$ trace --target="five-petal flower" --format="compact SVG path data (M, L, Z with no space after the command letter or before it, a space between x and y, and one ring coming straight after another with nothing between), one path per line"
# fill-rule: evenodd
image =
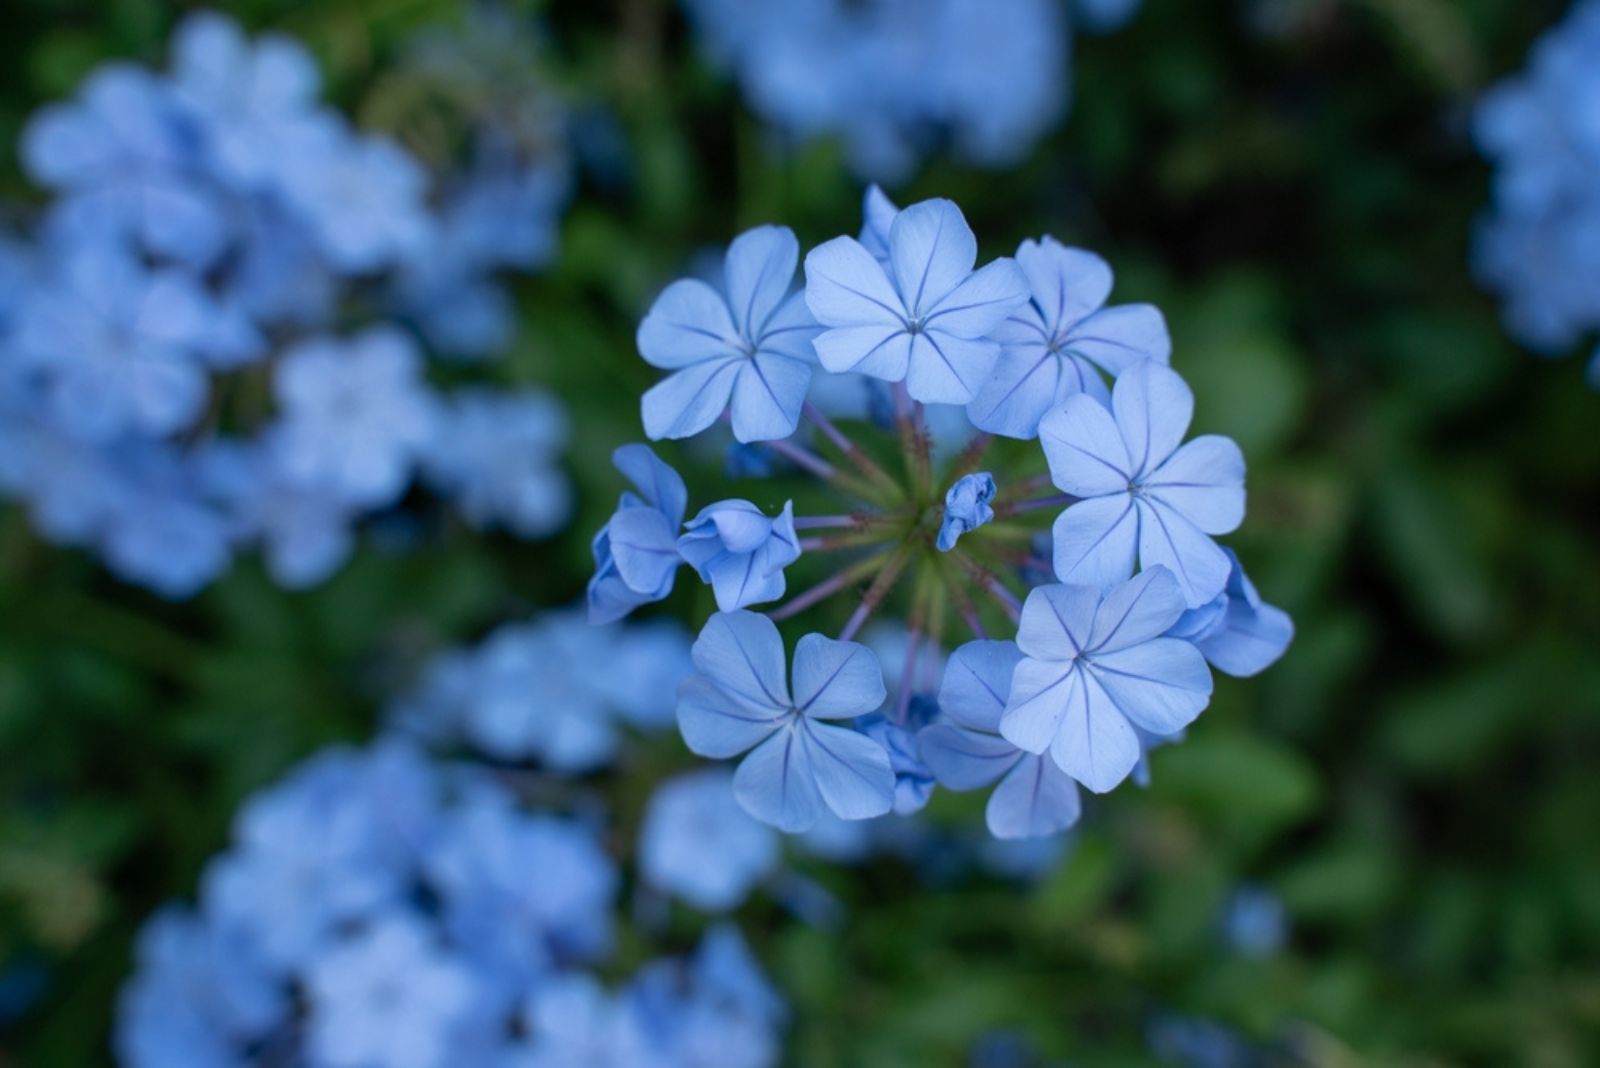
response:
M862 733L824 721L854 718L880 708L886 693L881 667L864 645L808 633L797 642L793 662L793 697L784 673L784 644L775 624L763 615L740 611L713 614L694 644L692 656L697 672L679 688L678 726L689 748L704 757L729 758L749 751L734 775L735 798L753 815L790 833L809 829L827 810L844 819L865 819L888 813L894 798L895 776L884 748Z
M993 835L1005 839L1043 836L1060 832L1075 823L1082 809L1076 782L1046 755L1024 751L998 733L1016 667L1023 655L1014 642L981 640L964 644L951 655L939 694L940 721L924 728L917 736L922 757L940 784L955 790L974 790L999 781L986 806L986 824Z
M706 506L687 526L687 531L677 541L678 552L713 589L719 609L727 612L780 598L787 588L783 568L797 560L801 552L795 527L791 500L776 518L766 516L757 505L745 500L726 500Z
M886 266L859 241L842 235L812 250L806 257L805 299L816 319L828 328L813 340L821 366L832 372L854 371L891 382L904 381L911 397L927 403L967 404L992 372L1000 347L987 335L1028 298L1027 280L1014 261L1003 257L974 272L977 242L958 207L951 201L935 198L899 211L889 228Z
M725 260L723 292L698 279L683 279L670 284L659 296L637 330L637 347L647 363L673 373L645 393L641 407L646 434L652 439L689 437L709 427L731 405L733 433L742 442L782 439L794 433L815 362L811 342L818 329L800 293L789 293L798 258L798 243L791 229L765 225L743 233L730 245Z
M680 559L676 541L687 505L688 492L681 476L643 444L620 446L613 454L613 463L635 486L639 493L623 492L616 512L593 540L592 551L597 568L586 589L591 623L613 623L641 605L663 599L670 593Z
M1171 570L1189 607L1201 607L1223 589L1230 571L1229 559L1209 535L1229 533L1242 522L1245 503L1243 454L1231 439L1207 434L1178 447L1192 417L1193 394L1177 373L1149 359L1124 372L1114 387L1110 410L1088 395L1076 394L1040 422L1039 435L1055 486L1080 499L1061 514L1053 528L1055 572L1061 582L1106 588L1130 576L1136 555L1142 568L1162 565Z
M1141 746L1135 727L1155 735L1171 735L1190 724L1209 701L1213 683L1204 658L1190 642L1164 635L1184 613L1183 596L1171 572L1157 565L1104 594L1094 587L1063 585L1042 586L1030 592L1021 613L1016 643L1024 656L1016 666L999 729L1004 738L1029 753L1048 753L1060 769L1094 792L1107 792L1126 778L1140 760Z
M1105 260L1092 252L1063 245L1048 235L1037 241L1023 241L1015 257L1029 284L1032 300L1012 313L993 333L1001 348L994 370L967 408L975 426L992 433L1025 439L1036 436L1041 418L1075 393L1085 393L1109 406L1110 395L1101 373L1114 377L1147 358L1166 365L1171 353L1170 337L1162 313L1150 303L1103 307L1112 287L1112 272Z

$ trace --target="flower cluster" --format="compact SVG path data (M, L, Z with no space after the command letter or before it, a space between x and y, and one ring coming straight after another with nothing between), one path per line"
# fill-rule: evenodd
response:
M1046 237L979 267L976 240L956 204L934 199L900 210L872 188L860 237L828 240L804 256L804 287L791 293L799 245L789 230L767 226L745 233L729 248L722 286L683 280L666 287L638 329L640 355L668 374L642 398L643 424L652 439L692 437L725 420L738 440L809 476L842 502L832 514L795 516L792 501L774 515L748 500L715 501L686 523L689 490L677 472L645 444L620 447L615 463L633 485L595 541L590 618L607 623L669 595L685 562L713 589L717 607L692 646L695 673L680 689L676 718L690 750L715 759L740 758L731 789L747 813L788 832L920 808L936 782L957 791L998 783L988 803L988 829L1002 839L1052 834L1074 823L1080 811L1079 786L1105 793L1142 770L1149 749L1178 738L1210 701L1213 669L1250 676L1277 659L1293 636L1288 616L1261 600L1233 554L1213 541L1244 520L1244 459L1232 440L1208 434L1186 441L1194 397L1169 363L1170 343L1162 314L1150 305L1105 306L1113 276L1101 258ZM854 638L877 612L899 614L909 631L892 693L877 655ZM777 625L849 594L858 596L836 637L812 631L788 646ZM843 380L882 394L848 433L818 403ZM785 598L788 572L829 553L846 556L843 566L763 614L750 609ZM965 427L938 450L925 410ZM940 658L952 615L974 639ZM1048 533L1029 524L1056 512Z
M1478 104L1474 121L1478 143L1495 164L1492 207L1479 223L1474 250L1475 269L1484 283L1502 295L1506 328L1520 342L1546 355L1562 355L1600 330L1600 293L1592 282L1600 275L1600 121L1595 103L1600 97L1600 1L1578 0L1562 23L1545 34L1534 47L1526 70L1499 83ZM1590 365L1590 379L1600 387L1599 350Z
M939 137L947 138L959 155L982 166L1001 167L1018 161L1060 117L1068 96L1069 6L1054 0L834 0L797 4L775 0L684 0L711 60L735 74L752 109L777 128L800 139L837 134L855 171L884 180L904 175ZM1137 0L1078 0L1071 15L1091 28L1110 29L1129 19L1138 6Z
M784 1008L733 926L712 927L690 959L664 958L644 965L619 989L608 989L591 969L611 955L620 874L595 828L576 818L528 810L506 784L477 767L435 765L405 742L389 740L364 751L335 750L319 755L249 802L236 821L234 846L206 869L198 909L171 908L151 920L140 938L136 974L124 989L115 1040L120 1061L131 1068L300 1064L316 1068L443 1068L447 1065L614 1066L618 1068L758 1068L775 1063Z
M55 195L28 240L0 243L0 490L26 500L43 535L57 542L92 548L121 576L171 598L189 596L223 572L239 548L258 545L275 580L294 587L319 581L340 565L351 549L353 525L362 515L395 505L419 475L475 525L499 525L525 537L552 533L570 513L569 486L556 464L567 434L561 409L545 394L472 388L443 396L427 383L423 341L440 355L482 356L508 342L513 316L495 272L536 266L549 256L568 171L564 154L524 144L515 125L488 114L470 124L471 163L441 181L394 140L360 131L319 101L319 72L309 52L282 35L251 39L223 15L196 14L179 24L167 73L115 62L92 73L73 100L45 107L26 126L20 150L28 175Z

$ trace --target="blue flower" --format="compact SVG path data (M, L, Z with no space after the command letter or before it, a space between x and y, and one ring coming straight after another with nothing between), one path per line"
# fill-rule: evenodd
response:
M1024 658L1017 664L999 729L1004 739L1031 753L1049 752L1057 767L1098 794L1111 790L1128 776L1140 759L1141 747L1135 726L1156 735L1169 735L1186 727L1208 703L1212 688L1211 675L1199 650L1184 640L1163 636L1184 611L1182 592L1171 572L1157 565L1104 594L1094 587L1055 585L1033 589L1023 605L1016 642Z
M175 30L172 47L174 93L181 106L203 128L206 162L230 188L264 192L274 189L291 153L326 120L317 107L321 79L313 58L301 44L283 35L264 34L252 42L233 18L204 10L187 16Z
M188 427L201 413L210 390L201 352L208 309L206 299L187 275L174 270L148 271L122 250L99 244L67 251L48 277L29 289L16 309L12 340L14 358L38 380L51 418L68 433L99 443L129 435L166 436Z
M1286 612L1262 601L1254 585L1245 574L1235 553L1224 547L1231 565L1227 586L1214 600L1203 606L1185 612L1169 633L1194 643L1212 666L1233 677L1250 677L1264 670L1280 657L1293 639L1295 625Z
M1193 393L1176 373L1148 359L1123 374L1115 386L1110 410L1085 394L1074 395L1040 423L1040 438L1055 486L1081 499L1064 510L1053 527L1055 571L1061 582L1107 587L1130 576L1136 555L1142 567L1164 566L1173 572L1189 608L1202 606L1224 588L1230 571L1228 556L1207 536L1236 530L1244 515L1244 459L1236 443L1224 437L1206 434L1178 447L1193 415Z
M812 250L806 257L806 301L818 321L828 328L813 341L822 366L832 372L855 371L890 382L904 381L911 396L923 402L961 404L971 401L993 370L1000 349L987 335L1029 298L1026 278L1012 259L999 259L974 272L977 242L956 204L936 198L898 212L889 230L889 266L881 265L861 243L850 237L838 237Z
M303 487L321 489L356 506L371 508L390 505L401 497L436 431L436 403L422 376L422 360L411 340L391 327L374 327L345 342L323 337L299 343L283 356L275 371L274 388L282 413L278 457L288 480Z
M1229 898L1224 908L1222 919L1223 937L1229 948L1243 956L1259 958L1271 956L1282 948L1288 934L1288 919L1282 900L1268 889L1258 885L1246 884L1238 887Z
M454 498L459 511L473 527L502 526L521 537L545 537L557 531L570 517L573 504L572 486L558 463L570 432L564 410L554 398L540 391L502 392L478 388L458 391L447 400L442 413L441 429L431 442L424 466L427 479L435 488Z
M708 912L721 912L740 906L754 886L771 873L778 861L778 841L770 828L754 819L735 802L731 772L713 767L688 773L661 783L651 796L640 831L639 860L642 877L655 888L678 896L695 907Z
M109 64L86 80L75 102L49 105L39 111L24 130L21 149L24 166L33 179L65 194L52 211L49 227L64 235L135 242L148 251L198 266L209 264L222 250L227 234L223 204L201 180L197 168L195 131L185 122L166 83L147 72L125 64Z
M729 246L725 263L723 293L696 278L674 281L658 297L638 329L637 347L648 364L674 373L645 393L641 408L646 433L652 439L689 437L709 427L731 405L733 435L744 442L785 438L794 432L812 372L811 340L818 331L799 293L789 293L799 252L796 237L788 228L765 226L746 231Z
M437 943L426 921L412 912L397 910L378 917L317 960L305 977L309 1016L306 1047L312 1061L335 1068L442 1068L454 1062L455 1052L478 1018L482 995L471 971Z
M782 597L787 584L782 570L799 558L801 552L794 524L792 501L787 503L777 518L768 518L753 502L730 500L707 505L686 527L686 532L677 541L678 552L699 574L702 580L712 585L718 607L725 613Z
M340 270L357 275L384 269L417 252L429 237L429 220L426 208L427 174L407 152L383 138L358 136L332 115L297 138L294 148L286 152L282 181L286 201L308 228L319 250Z
M922 757L941 785L954 790L973 790L999 781L986 806L986 823L991 833L1002 840L1056 834L1075 824L1082 809L1076 782L1045 755L1025 752L1001 735L1000 726L1012 684L1013 673L1024 656L1013 642L981 640L967 643L951 654L938 698L942 720L925 727L917 736Z
M639 606L663 599L671 592L677 568L682 561L676 543L688 500L687 488L678 473L658 458L648 446L635 444L619 447L613 454L613 464L636 486L637 493L623 492L618 509L596 536L591 547L597 570L586 588L591 622L606 623L620 619Z
M861 718L859 728L861 732L878 743L888 755L895 778L893 811L899 815L909 815L923 809L932 795L936 778L920 757L917 740L918 735L911 725L897 724L878 712ZM920 698L912 698L912 705L921 704ZM916 719L915 712L907 718Z
M992 476L986 471L963 476L948 489L945 496L943 516L936 542L937 549L947 552L953 549L962 535L991 521L995 517L990 502L995 495L996 487Z
M1083 391L1109 407L1111 399L1101 372L1114 377L1146 358L1167 364L1172 348L1162 313L1149 303L1104 308L1112 286L1112 271L1102 258L1085 250L1068 247L1047 236L1038 241L1023 241L1015 256L1028 281L1032 298L994 331L1002 349L993 373L967 408L974 425L992 433L1026 439L1036 436L1041 418L1072 395Z
M857 717L881 707L886 695L881 669L868 648L810 633L797 643L793 665L794 697L785 678L783 641L771 619L746 611L714 614L695 643L692 655L698 673L682 685L677 718L688 748L703 756L726 759L751 750L735 772L734 795L751 814L788 832L805 831L827 810L844 819L863 819L885 814L892 806L895 781L889 759L882 747L859 732L824 721Z

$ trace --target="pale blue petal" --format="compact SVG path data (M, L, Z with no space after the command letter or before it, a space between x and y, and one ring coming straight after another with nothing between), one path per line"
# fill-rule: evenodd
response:
M675 371L704 361L726 358L740 353L738 332L724 299L714 288L699 280L683 279L672 283L658 296L637 330L636 343L641 356L654 367Z
M1088 647L1100 598L1098 589L1084 585L1053 585L1035 587L1030 591L1020 613L1016 644L1025 656L1044 660L1070 660Z
M804 722L796 730L802 739L803 751L822 798L835 815L848 820L868 819L886 814L894 803L895 777L888 754L881 744L866 735L848 728L816 722Z
M1076 323L1101 307L1111 292L1113 281L1112 271L1104 259L1088 250L1063 245L1053 237L1046 236L1038 241L1024 240L1017 249L1016 262L1026 276L1032 299L1046 323L1056 328Z
M1148 360L1137 364L1119 377L1112 393L1115 421L1126 447L1132 471L1136 476L1151 472L1170 456L1182 440L1192 418L1193 394L1181 377L1169 368Z
M1182 514L1207 534L1228 534L1242 523L1245 511L1245 460L1237 444L1228 438L1216 435L1202 435L1183 445L1141 483L1147 492Z
M670 591L677 567L682 561L678 551L676 531L666 516L651 507L621 508L608 523L607 530L612 557L618 573L630 589L653 600L662 598Z
M891 382L901 381L906 377L910 362L912 336L898 322L878 325L843 327L826 331L818 335L813 342L819 361L826 370L836 373L855 372Z
M1272 664L1281 656L1293 639L1294 625L1288 614L1275 606L1264 604L1251 608L1244 600L1230 600L1221 628L1198 642L1198 647L1207 660L1219 670L1236 677L1251 677Z
M1139 541L1141 516L1130 494L1121 494L1081 501L1068 507L1058 518L1052 528L1054 570L1059 581L1104 589L1127 579L1132 572Z
M748 230L734 240L727 251L724 274L728 305L736 328L742 337L753 340L762 334L768 321L789 291L798 261L798 243L793 231L786 227L766 225Z
M745 361L741 357L702 362L676 372L645 392L641 402L641 414L647 436L654 440L689 437L714 424L728 404L738 371Z
M681 524L688 500L687 488L681 476L669 465L664 462L647 445L632 444L618 447L612 454L613 464L637 489L644 501L667 516L674 528Z
M782 597L786 589L786 578L781 568L766 567L761 553L737 554L724 552L709 561L703 572L712 586L718 607L721 611L729 612L752 605L767 603Z
M904 307L915 315L925 315L972 272L977 252L976 239L958 207L948 199L937 198L918 203L902 210L896 215L890 229L889 250L894 279Z
M967 404L991 374L999 352L998 344L988 340L966 340L936 329L911 335L908 370L905 378L907 390L911 397L926 404Z
M889 263L889 234L895 217L900 210L875 182L869 186L863 197L863 224L858 239L872 256L887 267Z
M755 706L786 710L792 707L785 681L785 652L783 642L775 624L766 616L746 611L713 614L704 626L692 648L692 659L698 671L719 686Z
M1203 656L1192 644L1177 638L1158 638L1113 652L1094 654L1088 670L1127 719L1150 734L1169 735L1188 726L1209 703L1213 678Z
M1166 567L1156 566L1142 572L1108 592L1096 613L1093 628L1086 649L1095 654L1111 652L1144 642L1167 633L1185 611L1185 600L1175 577Z
M969 730L951 724L937 723L921 730L918 735L919 751L923 761L939 783L947 788L960 791L977 789L994 782L1014 766L1022 755L1022 751L1009 741L995 734Z
M1022 757L996 788L986 806L986 825L995 837L1005 839L1043 837L1061 832L1075 824L1081 813L1081 802L1076 783L1047 757L1029 754Z
M809 363L774 353L762 352L741 362L732 395L732 425L735 438L741 442L769 441L789 437L796 429L812 373Z
M1139 502L1139 558L1141 567L1146 569L1163 565L1175 574L1188 607L1200 607L1224 589L1230 570L1230 561L1215 542L1181 515L1159 500L1146 498Z
M814 633L803 636L796 646L793 673L795 703L801 712L814 719L848 718L874 711L881 707L886 697L883 673L875 655L865 646L855 642L834 640Z
M715 536L727 550L737 553L753 553L772 533L772 521L752 502L737 499L718 502L704 508L688 525L693 529L709 524L714 528Z
M1014 642L982 640L966 643L954 651L947 662L937 701L942 714L958 725L982 731L997 732L1009 692L1013 673L1023 654Z
M1066 340L1066 349L1083 357L1116 377L1147 358L1163 365L1169 363L1172 345L1164 316L1154 305L1132 304L1103 309L1075 326Z
M1086 787L1097 793L1106 793L1125 779L1139 761L1141 750L1136 734L1113 700L1092 677L1084 676L1070 696L1057 732L1050 747L1050 756L1060 769Z
M716 759L732 757L751 748L782 727L787 711L749 704L731 695L707 678L694 675L680 686L676 711L680 731L688 748L698 755Z
M825 812L824 803L803 744L794 726L779 730L754 749L737 768L734 777L734 794L739 803L754 817L789 833L796 833L811 828Z
M788 357L808 365L816 363L816 357L812 341L821 329L806 304L804 293L797 291L789 296L772 315L760 335L755 340L758 354Z
M1026 278L1013 260L1002 257L988 264L965 279L927 311L923 319L924 328L964 338L978 338L988 335L1029 299Z
M810 250L805 259L805 297L807 305L819 323L833 327L869 324L903 324L906 318L900 299L883 268L860 243L849 237L838 237Z
M1108 410L1088 395L1079 394L1067 398L1063 405L1045 416L1039 424L1039 440L1049 465L1052 481L1066 493L1085 498L1127 492L1135 470L1116 421Z
M1003 344L994 369L967 407L968 415L975 426L990 433L1022 439L1034 437L1038 432L1040 421L1055 404L1064 362L1049 350L1041 338L1019 344Z
M1007 741L1030 753L1045 753L1060 731L1070 702L1081 702L1084 683L1076 664L1068 662L1025 659L1019 662L1014 672L1006 710L1001 721L1001 734Z

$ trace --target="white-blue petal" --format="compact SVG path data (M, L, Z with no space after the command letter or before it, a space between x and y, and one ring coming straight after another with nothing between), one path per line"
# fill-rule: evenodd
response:
M967 404L991 374L999 352L999 346L993 341L963 339L938 330L928 330L911 335L906 387L911 397L926 404Z
M1088 670L1128 720L1149 733L1165 736L1187 727L1210 701L1212 678L1203 656L1192 644L1177 638L1156 638L1141 644L1093 656Z
M1027 303L1028 293L1026 278L1013 260L1002 257L974 272L947 294L924 315L924 327L964 338L986 337L1013 313Z
M1009 692L1013 673L1023 654L1014 642L981 640L966 643L954 651L947 662L938 696L940 712L957 725L991 733L997 732Z
M1131 495L1124 493L1081 501L1068 507L1057 519L1052 529L1054 571L1062 582L1105 589L1128 578L1132 572L1138 546L1141 517Z
M839 373L855 372L891 382L902 381L907 375L910 361L912 337L898 322L870 325L842 327L825 331L815 338L813 344L820 363L830 372Z
M1073 327L1064 345L1066 350L1080 355L1116 377L1147 358L1165 366L1170 360L1171 342L1167 325L1159 309L1150 304L1131 304L1102 309Z
M743 359L735 357L698 363L676 372L646 391L641 400L641 416L647 436L654 440L689 437L713 425L727 406Z
M1053 584L1034 588L1029 592L1020 614L1016 644L1022 654L1037 659L1066 661L1076 656L1088 646L1100 597L1098 589L1084 585L1063 585Z
M1076 823L1081 813L1081 802L1076 783L1046 756L1029 754L1023 756L995 789L986 807L986 825L995 837L1005 839L1042 837L1064 831Z
M723 296L705 282L694 279L682 279L672 283L658 296L637 330L636 341L641 356L654 367L675 371L701 362L737 355L740 350L738 333Z
M789 833L796 833L811 828L826 810L809 760L795 725L791 724L777 731L759 745L741 762L734 775L734 794L739 803L754 817Z
M1295 626L1287 613L1272 605L1262 604L1252 609L1244 600L1234 600L1229 603L1222 628L1198 642L1198 647L1207 660L1224 673L1237 677L1248 677L1259 673L1278 659L1293 639Z
M1158 499L1144 498L1139 501L1139 558L1141 567L1147 569L1162 565L1171 570L1178 581L1188 607L1200 607L1224 589L1230 572L1230 561L1220 547L1186 518Z
M658 600L670 590L676 569L682 561L677 548L677 534L667 517L652 507L621 508L608 523L607 530L612 558L618 573L629 588L638 593Z
M734 240L727 251L724 274L728 305L740 337L752 340L759 337L773 313L780 305L790 288L798 261L798 243L793 231L786 227L767 225L748 230Z
M855 642L834 640L813 632L802 637L796 646L793 669L795 705L805 715L815 719L848 718L874 711L881 707L887 695L882 670L875 655L866 646Z
M888 813L894 802L895 778L888 754L881 744L866 735L847 728L823 723L803 721L796 729L802 740L803 750L820 794L830 810L842 819L853 820L873 818Z
M948 789L962 791L980 788L994 782L1014 766L1024 754L1015 745L996 734L965 729L952 724L936 723L920 731L917 737L920 756L937 781Z
M1182 592L1174 575L1164 567L1155 565L1109 591L1097 610L1093 627L1086 649L1097 654L1126 648L1165 634L1176 624L1186 608Z
M620 446L612 454L613 464L636 488L646 503L666 514L673 526L681 524L688 498L687 488L681 476L669 465L659 459L652 449L642 443Z
M937 198L911 205L896 214L890 229L889 251L894 279L904 307L914 315L926 314L972 272L977 252L976 239L958 207L948 199Z
M1006 710L1001 719L1001 736L1019 748L1031 753L1044 753L1057 737L1070 704L1081 699L1084 683L1077 665L1069 662L1023 659L1015 669Z
M833 327L854 325L904 323L906 315L900 299L883 268L860 243L849 237L838 237L810 250L805 259L805 297L807 305L819 323Z
M735 438L741 442L770 441L789 437L796 428L812 374L810 363L775 353L759 352L752 358L741 361L732 396L732 424Z
M1018 247L1015 258L1017 263L1026 276L1031 296L1045 322L1055 329L1076 323L1101 307L1111 292L1113 281L1112 271L1104 259L1090 251L1063 245L1050 235L1038 240L1024 240Z
M1205 533L1216 535L1232 532L1242 523L1245 511L1245 462L1241 450L1231 439L1216 435L1202 435L1183 445L1164 463L1144 479L1143 486L1146 491L1186 517Z
M1169 368L1147 359L1137 364L1119 376L1112 392L1113 411L1118 429L1125 445L1132 472L1137 476L1150 472L1167 460L1183 439L1192 418L1193 394L1181 377Z
M696 754L715 759L724 759L746 751L782 727L786 711L751 704L734 697L707 678L693 675L680 686L676 711L679 728L686 745Z
M786 710L792 707L785 681L785 652L783 642L775 624L766 616L746 611L718 612L708 620L693 645L692 658L698 671L719 686L753 705Z
M1050 748L1050 757L1061 770L1094 792L1105 793L1121 783L1138 763L1141 751L1136 734L1113 700L1092 677L1080 674L1081 683L1072 693Z
M1116 421L1109 411L1091 397L1078 393L1067 398L1061 407L1048 413L1041 421L1038 429L1040 444L1046 456L1054 484L1067 493L1086 498L1127 491L1135 469Z

